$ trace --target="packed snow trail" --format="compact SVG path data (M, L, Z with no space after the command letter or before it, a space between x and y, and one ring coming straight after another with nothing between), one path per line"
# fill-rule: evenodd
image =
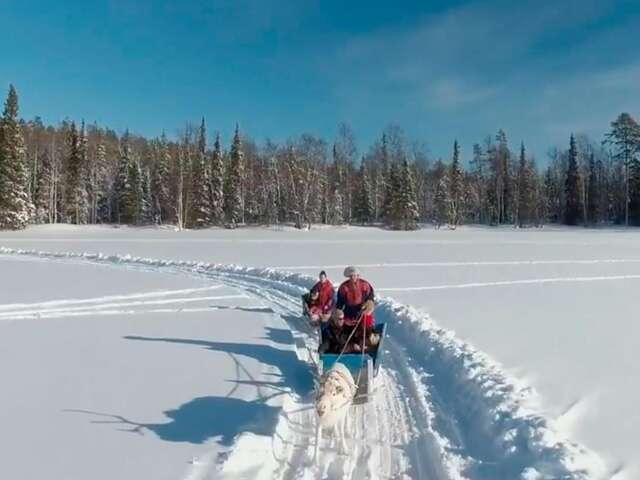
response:
M560 436L546 418L526 407L533 392L510 379L488 358L432 322L427 315L384 298L376 310L377 319L390 325L383 368L378 379L377 393L368 405L353 407L350 418L350 455L345 457L324 444L317 464L310 463L314 442L314 417L311 398L300 397L291 392L284 403L271 445L272 455L259 471L251 471L252 478L304 479L309 478L400 478L498 480L563 479L567 480L598 479L604 476L604 466L599 457ZM208 278L243 291L273 309L288 325L292 332L300 361L310 361L317 342L315 334L300 317L299 295L313 283L310 277L268 269L95 254L51 253L0 248L0 254L30 256L48 260L79 261L136 269L193 275ZM223 463L210 461L194 466L185 478L208 478L216 472L224 478L235 478L234 452ZM246 447L253 448L249 437L240 434L233 450L237 456Z

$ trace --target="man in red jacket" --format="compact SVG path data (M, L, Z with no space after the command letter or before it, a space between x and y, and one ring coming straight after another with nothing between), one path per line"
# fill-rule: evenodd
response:
M314 323L327 323L331 315L334 304L334 288L325 271L324 270L319 273L319 281L311 288L311 300L309 304L309 318Z
M345 324L348 326L354 326L361 314L365 325L369 330L373 327L375 322L373 317L374 301L374 290L370 283L360 277L358 269L352 266L348 266L344 271L344 276L349 278L341 284L338 291L336 308L343 310L345 315Z

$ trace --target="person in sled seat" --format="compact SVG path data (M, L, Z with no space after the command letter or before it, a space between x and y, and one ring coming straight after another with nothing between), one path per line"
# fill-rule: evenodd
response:
M357 350L353 344L353 337L346 348L345 348L351 332L345 326L345 320L344 311L337 309L333 311L327 326L322 329L322 341L318 350L320 354L332 354L351 353Z
M372 329L375 323L373 312L375 304L374 290L370 283L360 277L359 270L353 266L347 266L344 271L344 276L349 278L341 284L338 290L336 308L343 310L345 317L345 324L349 327L353 328L361 316L364 323L368 331Z
M310 321L315 324L326 324L330 319L334 304L334 288L332 283L328 278L324 270L319 273L319 280L311 289L308 296L306 296L309 316Z
M365 353L372 353L377 350L380 339L380 334L367 330L364 343L362 340L362 331L359 329L351 335L351 329L345 326L345 318L342 310L335 309L327 326L321 330L321 334L322 340L318 350L320 354L339 354L343 353L348 354L357 353L361 353L363 344Z

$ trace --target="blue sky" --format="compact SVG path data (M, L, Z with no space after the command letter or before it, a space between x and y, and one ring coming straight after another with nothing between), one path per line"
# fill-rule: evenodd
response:
M259 143L268 137L277 141L306 132L334 139L339 121L351 124L362 150L389 124L399 124L410 138L426 143L434 157L449 158L454 137L460 139L464 157L469 158L472 145L503 127L514 150L522 139L541 162L550 146L567 144L570 132L584 132L599 140L611 121L621 110L640 115L640 1L452 1L222 0L218 1L162 0L61 1L0 0L0 40L4 47L0 64L0 86L16 85L21 101L21 115L29 119L38 114L50 124L67 117L151 136L176 133L187 121L197 122L204 114L210 132L218 130L228 139L236 122Z

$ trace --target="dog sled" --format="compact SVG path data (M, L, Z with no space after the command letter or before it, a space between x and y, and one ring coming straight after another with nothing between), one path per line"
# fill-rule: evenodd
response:
M326 371L329 371L336 363L340 363L348 369L356 383L357 389L353 402L355 404L363 404L368 402L370 396L375 392L375 381L382 363L384 350L383 347L386 334L387 323L378 323L373 328L373 333L379 335L379 341L376 347L365 352L345 353L324 353L319 355L318 370L319 377ZM323 340L322 335L323 329L320 329L320 344ZM355 328L360 328L357 324Z

